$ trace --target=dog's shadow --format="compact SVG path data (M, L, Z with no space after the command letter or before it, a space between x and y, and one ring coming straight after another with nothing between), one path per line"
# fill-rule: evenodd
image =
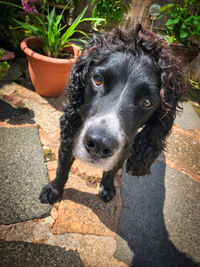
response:
M122 181L121 193L123 202L123 207L120 216L118 228L117 232L118 236L118 248L115 254L116 257L121 259L132 266L167 266L197 266L197 264L185 254L180 252L170 240L168 232L166 228L163 210L165 198L165 173L166 165L163 163L156 163L153 168L151 177L140 178L140 179L123 174L123 178L126 181ZM109 209L112 205L110 203L97 206L101 201L98 196L90 193L83 192L70 188L65 190L64 199L67 199L85 206L93 211L105 225L113 231L115 227L110 222L112 216L109 216ZM126 242L127 245L133 256L131 260L127 253L126 248L121 245L120 239ZM104 209L105 205L110 205L110 206Z

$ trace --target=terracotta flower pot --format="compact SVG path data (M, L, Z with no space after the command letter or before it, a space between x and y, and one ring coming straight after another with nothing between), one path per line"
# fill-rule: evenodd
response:
M41 47L41 42L37 38L33 37L28 37L21 42L21 48L27 56L28 60L28 66L31 79L36 92L42 96L51 97L56 97L61 95L64 91L66 87L69 77L71 69L77 58L80 53L80 48L76 46L68 47L66 49L71 51L74 56L72 59L63 59L48 57L40 54L30 49L29 47Z

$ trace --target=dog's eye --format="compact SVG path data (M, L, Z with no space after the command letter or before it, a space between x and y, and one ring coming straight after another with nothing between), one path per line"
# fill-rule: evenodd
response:
M148 98L143 98L141 102L141 104L145 107L150 107L152 104L151 100Z
M93 80L95 84L95 85L99 86L102 85L103 81L101 77L99 76L95 76L94 78L93 76Z

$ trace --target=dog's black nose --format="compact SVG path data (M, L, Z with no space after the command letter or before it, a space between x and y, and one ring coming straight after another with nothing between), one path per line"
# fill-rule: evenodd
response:
M89 129L86 133L85 137L84 138L84 145L87 151L94 156L101 158L106 158L112 156L114 152L118 147L119 145L117 141L114 137L102 130L98 129Z

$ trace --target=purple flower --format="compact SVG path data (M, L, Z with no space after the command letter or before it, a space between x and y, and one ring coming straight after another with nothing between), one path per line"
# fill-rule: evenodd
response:
M25 11L29 10L29 7L26 1L27 0L22 0L21 3L22 1L22 5Z
M38 11L37 11L35 6L32 6L32 11L34 14L38 14Z
M33 5L28 5L31 3L35 3L39 0L28 0L30 1L26 0L21 0L22 4L23 7L26 13L28 14L32 13L36 14L39 12L35 9L37 8Z

